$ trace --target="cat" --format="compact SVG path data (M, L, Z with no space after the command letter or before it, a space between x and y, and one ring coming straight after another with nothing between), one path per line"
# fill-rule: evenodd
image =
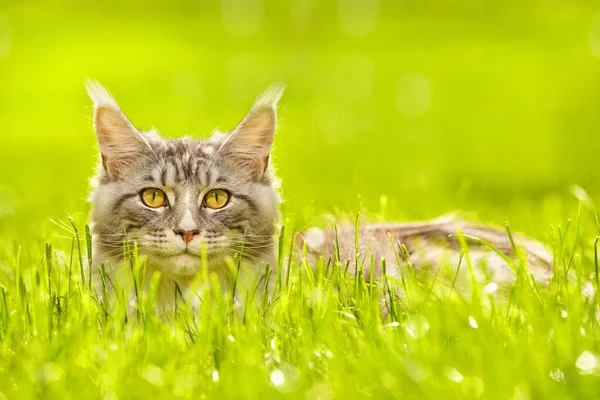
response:
M135 127L121 110L112 95L97 82L89 81L86 88L94 104L94 127L100 151L99 161L91 190L91 229L93 240L93 265L99 270L103 264L113 271L127 271L130 267L124 264L123 242L137 245L138 255L145 261L146 278L156 272L160 273L157 302L164 309L172 308L176 290L186 291L200 272L204 248L208 270L216 274L223 289L227 291L232 282L231 264L237 253L243 277L250 283L262 264L277 267L275 234L280 202L279 185L270 158L277 122L277 106L285 87L281 84L273 85L260 95L240 123L230 133L214 132L206 141L190 138L164 139L155 131L144 132ZM417 266L436 263L448 255L448 261L456 265L460 253L456 237L448 236L460 230L466 235L481 237L509 256L513 250L506 234L500 230L453 221L431 221L422 223L377 225L367 224L360 228L360 252L387 258L391 275L398 275L397 254L389 241L389 234L395 243L405 244L412 262ZM538 281L548 281L551 258L544 246L534 240L518 237L518 245L523 246ZM306 241L309 257L332 256L333 230L310 229L300 236L300 249ZM477 260L492 260L494 275L503 281L511 280L514 275L503 258L489 252L483 252L479 246L472 257ZM354 257L354 228L342 228L338 233L340 255L345 259ZM375 274L382 274L377 266ZM131 276L129 271L121 276Z
M92 207L90 224L93 244L93 264L98 270L103 264L120 276L126 276L123 255L124 242L136 243L139 256L145 260L147 277L158 271L161 275L156 302L168 309L174 300L175 285L185 292L199 273L204 249L209 270L217 274L224 289L231 280L229 265L234 254L241 253L242 276L251 276L252 268L263 263L276 266L274 232L279 216L279 181L275 178L270 155L277 123L276 106L283 93L283 85L273 85L259 97L242 121L230 133L214 132L206 141L189 138L164 139L156 131L142 132L130 122L111 95L98 82L88 81L87 88L94 105L94 127L100 151L100 159L92 185L90 200ZM97 286L101 280L96 272L94 279Z

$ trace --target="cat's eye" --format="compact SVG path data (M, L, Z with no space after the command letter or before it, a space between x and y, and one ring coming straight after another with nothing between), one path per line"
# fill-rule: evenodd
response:
M208 208L215 209L220 209L227 205L230 197L228 192L224 190L220 189L215 189L209 191L204 198L204 203Z
M157 208L165 205L167 199L166 195L162 190L155 188L149 188L142 190L140 194L142 202L147 206L153 208Z

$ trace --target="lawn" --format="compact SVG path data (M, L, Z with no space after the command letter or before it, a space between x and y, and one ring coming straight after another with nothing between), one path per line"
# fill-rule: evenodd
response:
M597 178L600 122L597 105L600 94L600 10L593 2L525 1L379 1L357 0L324 1L224 0L220 2L119 2L115 0L86 4L76 1L4 0L0 5L0 398L39 398L398 398L585 399L600 397L600 312L596 240L600 230L595 206L600 200L600 182ZM197 314L184 307L167 316L154 315L151 292L139 297L138 312L127 316L125 299L90 296L86 230L89 181L98 157L91 120L92 108L82 82L93 77L110 89L133 122L143 129L157 128L165 136L207 137L214 128L232 129L260 91L276 80L287 82L273 156L283 190L281 250L281 266L291 265L289 275L274 268L277 284L270 294L237 307L226 297L206 290ZM547 244L554 251L556 276L549 286L538 290L521 279L509 293L497 293L489 285L475 288L467 294L436 295L436 282L406 270L406 282L365 281L344 273L344 259L311 266L288 254L292 231L310 226L332 226L332 220L395 221L422 220L456 212L463 218L525 233ZM397 298L392 289L395 283L404 285L405 295ZM387 315L382 321L378 307L383 301Z

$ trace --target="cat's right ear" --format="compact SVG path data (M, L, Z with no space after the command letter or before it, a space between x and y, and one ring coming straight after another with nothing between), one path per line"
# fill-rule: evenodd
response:
M118 179L125 169L133 163L135 159L148 150L149 146L142 133L138 131L121 110L115 100L105 88L97 82L89 80L86 84L87 91L94 104L94 126L101 153L103 167L111 178Z
M249 172L253 179L257 179L263 175L269 166L269 158L274 139L277 121L277 115L276 108L285 88L284 84L278 83L272 85L258 97L251 109L239 124L229 135L219 150L223 156L232 160L237 163L238 168Z

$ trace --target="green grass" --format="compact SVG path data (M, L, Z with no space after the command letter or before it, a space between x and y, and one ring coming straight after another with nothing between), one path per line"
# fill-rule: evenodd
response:
M352 260L323 260L312 266L302 257L290 257L288 251L291 234L280 234L280 267L262 269L251 287L236 286L238 301L232 301L232 293L222 294L216 276L203 271L198 278L199 308L191 309L191 299L179 297L179 306L173 311L157 315L154 305L155 275L146 292L144 282L135 281L136 301L130 302L131 288L118 288L111 297L106 290L96 294L89 291L89 262L85 248L90 236L72 229L71 247L61 251L47 244L42 260L30 260L19 246L7 257L13 268L0 276L0 389L7 398L141 398L156 397L259 398L272 397L313 398L499 398L594 398L600 391L598 292L597 241L580 240L580 221L554 230L555 276L549 287L532 285L521 263L511 264L521 277L508 293L488 292L489 286L472 287L469 295L444 285L441 279L413 270L410 264L404 265L400 281L388 276L368 282L349 265L358 265L358 271L373 268L375 260L362 253ZM130 261L133 277L145 266L135 256ZM275 276L268 291L255 290L270 274ZM111 280L111 273L104 270L103 279ZM566 279L569 269L576 274Z
M366 1L361 8L341 1L262 1L258 8L235 2L127 2L112 0L88 4L77 1L6 0L0 5L0 390L7 398L156 397L260 397L264 395L310 398L385 397L426 398L598 398L599 359L597 236L600 232L594 209L600 200L598 120L600 33L597 4L585 1ZM398 298L388 320L379 321L375 309L385 292L383 281L372 284L341 275L335 262L310 279L306 267L293 262L290 274L266 302L232 313L228 299L214 295L195 320L183 308L167 322L151 313L151 298L143 297L139 314L124 323L124 300L116 300L107 316L105 299L90 298L85 228L90 207L85 200L97 152L90 120L92 109L82 84L86 77L98 80L111 90L127 114L143 130L156 125L164 135L207 137L214 127L233 128L257 94L273 81L287 81L273 158L284 189L283 218L288 231L310 225L331 226L331 216L352 220L358 211L372 220L420 220L459 210L466 219L502 226L508 220L512 229L546 242L557 255L557 279L539 294L524 281L492 307L482 286L480 298L434 297L428 277L407 281L408 298ZM80 239L50 221L66 221L71 214Z

